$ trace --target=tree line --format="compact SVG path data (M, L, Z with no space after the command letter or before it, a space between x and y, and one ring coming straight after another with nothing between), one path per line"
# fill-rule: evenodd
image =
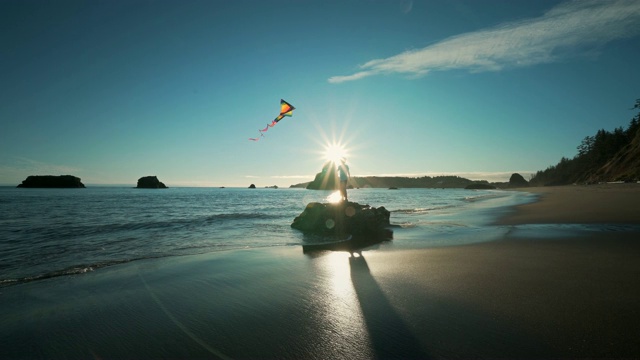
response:
M587 183L594 180L594 175L609 162L619 156L624 149L630 146L635 138L640 136L638 132L640 128L640 112L632 118L627 129L619 127L611 131L602 129L592 136L586 136L577 147L577 154L571 159L564 157L556 164L534 174L530 181L531 185L539 186L562 185L578 183ZM617 180L622 181L639 180L630 178L619 178L617 179L606 179L605 181ZM640 110L640 99L637 99L632 109ZM631 174L637 174L639 170L635 169Z
M352 188L463 188L471 184L480 183L489 183L486 181L474 181L457 176L438 176L432 177L428 176L418 177L371 176L361 177L354 176L350 178L348 185ZM331 190L338 189L339 183L339 179L335 165L331 162L326 162L323 166L322 171L317 174L312 182L293 185L291 187L304 187L308 189L319 190Z

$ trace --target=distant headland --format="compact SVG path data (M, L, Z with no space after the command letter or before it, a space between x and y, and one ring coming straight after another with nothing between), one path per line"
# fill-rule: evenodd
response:
M58 176L50 175L31 175L26 178L23 182L16 187L21 188L85 188L85 185L82 183L80 178L70 175L62 175Z
M386 188L390 189L413 188L455 188L478 189L491 189L521 187L525 187L529 185L527 181L519 174L516 173L511 176L510 182L498 182L490 183L485 180L472 180L457 176L440 176L432 177L428 176L418 177L400 177L384 176L350 177L348 188ZM333 190L338 189L339 183L335 168L329 163L325 163L322 168L321 172L317 173L313 181L292 185L291 188L302 188L316 190Z

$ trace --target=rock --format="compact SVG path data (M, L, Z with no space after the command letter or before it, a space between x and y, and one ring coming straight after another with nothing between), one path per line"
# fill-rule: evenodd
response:
M80 178L70 175L53 176L53 175L35 175L29 176L20 184L16 187L23 188L85 188L84 184L82 183Z
M485 190L489 190L496 189L496 187L492 185L488 184L480 183L476 183L465 186L465 189L472 189Z
M256 188L255 184L251 184L249 187L249 189L255 189Z
M515 173L511 175L509 182L509 187L528 187L529 183L519 174Z
M313 202L308 204L302 213L294 219L291 227L302 231L306 233L326 235L370 235L386 233L388 232L390 212L381 206L377 208L352 202L342 202L333 204Z
M306 188L312 190L334 190L339 189L339 185L340 183L335 164L329 161L324 164L321 172L316 174L314 180L307 185Z
M156 176L146 176L139 179L138 178L137 187L138 188L160 189L166 189L167 187L164 183L160 182Z

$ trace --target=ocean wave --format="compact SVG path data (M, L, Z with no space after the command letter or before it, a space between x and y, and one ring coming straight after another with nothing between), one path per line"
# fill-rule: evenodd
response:
M419 208L415 209L401 209L389 211L392 213L403 214L425 214L429 212L430 211L435 210L432 208L428 208L430 209L424 208Z
M127 219L127 222L121 223L114 222L102 224L90 224L74 225L72 221L61 223L54 227L49 225L45 226L33 226L26 228L16 229L12 231L23 234L40 234L49 237L53 237L57 236L61 237L82 236L123 232L154 230L181 229L192 227L215 225L222 222L254 220L259 219L263 220L277 217L276 215L261 213L221 213L223 214L203 215L205 216L182 218L174 218L170 217L156 220L136 221L136 217Z
M491 193L487 194L481 194L474 196L467 196L463 198L463 201L468 202L474 202L478 201L485 200L500 198L505 196L504 194L496 193Z
M50 279L59 277L80 275L90 273L103 268L130 263L138 261L205 254L223 251L253 248L288 246L300 245L300 243L290 243L256 244L227 244L215 243L193 244L172 248L171 253L156 253L145 256L108 260L87 264L78 264L40 274L31 275L10 279L0 279L0 288L37 281Z
M193 244L188 244L181 246L177 246L172 249L175 253L171 255L165 255L168 256L193 255L203 253L210 252L218 250L225 250L244 247L240 245L235 244L213 243L197 243Z
M403 214L418 215L422 214L426 214L430 212L435 211L453 208L458 206L454 204L446 204L439 206L435 206L427 208L416 208L391 210L390 213Z
M0 279L0 287L21 284L36 281L49 279L59 277L77 275L93 272L94 270L106 267L130 262L138 260L158 258L159 257L147 257L145 258L125 259L108 261L91 264L80 264L68 267L63 269L51 271L46 273L28 276L12 279Z
M80 264L74 265L61 269L51 271L40 274L32 275L11 279L0 279L0 288L10 286L22 284L37 281L67 276L75 276L90 273L103 268L130 263L138 261L158 259L181 256L194 255L215 251L209 246L207 251L203 251L169 254L156 254L133 258L108 260L89 264ZM233 248L239 248L238 246L234 247L224 246L225 250ZM197 249L195 248L191 248L190 250Z
M400 227L404 229L413 228L415 228L419 225L416 223L408 222L405 222L397 224L392 224Z

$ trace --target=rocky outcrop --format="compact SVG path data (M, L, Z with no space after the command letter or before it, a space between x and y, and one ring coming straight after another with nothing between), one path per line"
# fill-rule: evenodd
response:
M510 178L509 183L509 187L527 187L530 185L529 184L521 175L517 173L513 173Z
M301 214L294 219L291 227L302 231L305 233L325 235L374 235L388 232L387 228L390 226L390 212L381 206L377 208L348 201L337 203L321 203L315 202L309 203Z
M251 185L247 188L251 189L255 189L256 187L256 185L254 184L249 184Z
M52 176L54 175L33 175L26 178L22 183L17 186L19 188L85 188L84 184L82 183L80 178L70 175Z
M306 187L307 189L316 190L334 190L339 189L339 179L335 165L333 162L329 161L324 164L321 172L317 173L313 181L309 183Z
M160 182L156 176L146 176L139 179L138 180L137 184L137 188L158 189L166 189L167 187L164 183Z

